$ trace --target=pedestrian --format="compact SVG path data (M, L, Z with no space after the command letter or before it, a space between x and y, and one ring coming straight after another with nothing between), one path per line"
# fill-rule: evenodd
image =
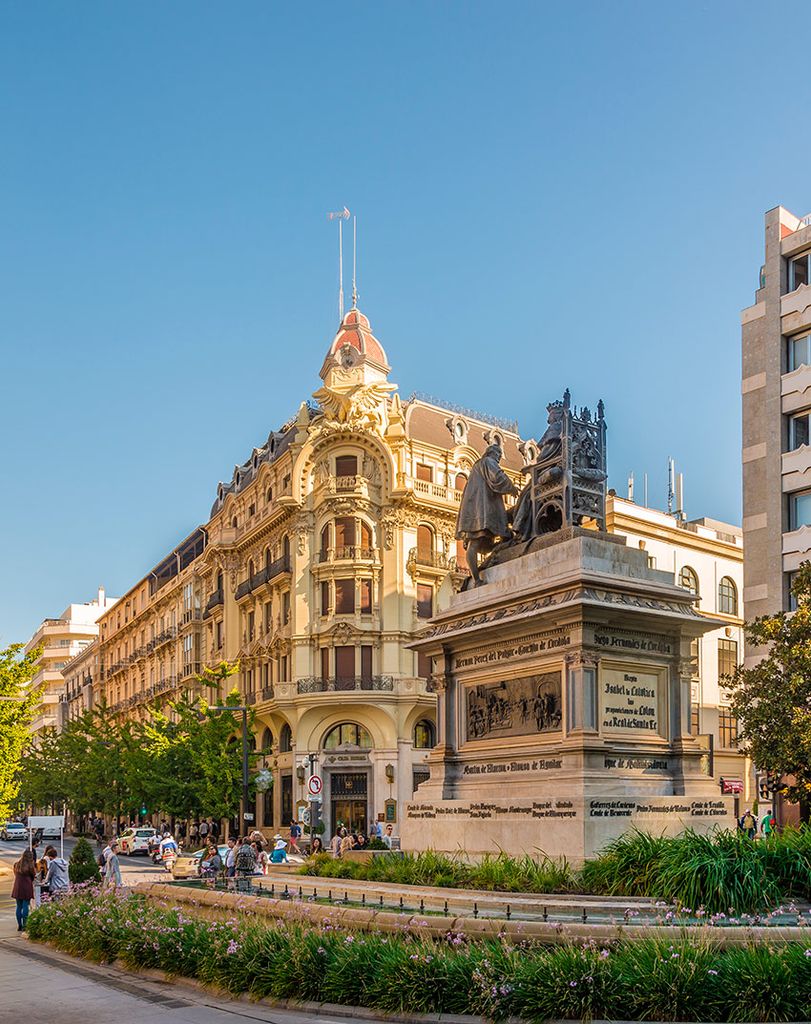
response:
M94 831L98 848L101 848L104 840L104 825L101 818L96 818L94 824Z
M214 882L222 870L223 866L222 859L219 854L217 847L214 843L209 843L206 854L201 865L201 873L204 878Z
M256 866L253 873L255 875L262 875L267 873L268 855L262 848L261 844L255 841L251 843L256 859Z
M37 874L36 861L31 850L25 849L19 860L13 865L14 881L11 895L16 901L16 915L18 931L24 931L26 927L31 901L34 897L34 880Z
M355 848L360 849L364 849L368 846L368 842L365 836L362 832L359 832L355 838Z
M225 873L227 878L234 878L236 873L235 865L235 861L237 850L237 840L233 837L229 837L227 844L228 849L226 854L225 863Z
M243 883L252 876L256 867L256 854L247 836L241 839L240 844L235 857L235 872L238 883L241 881Z
M382 823L379 819L373 823L372 828L370 831L372 836L378 839L382 839L383 833L383 828Z
M299 853L298 842L299 837L302 835L302 830L297 820L291 820L289 833L290 837L290 852Z
M312 839L310 852L310 856L315 856L324 852L323 841L317 836Z
M67 894L69 887L68 865L66 860L58 855L56 849L51 845L46 848L45 855L48 866L44 882L52 898L58 898Z
M772 834L776 827L776 821L772 814L772 809L767 809L761 821L761 832L764 838L768 837Z
M342 838L340 829L337 829L330 843L332 855L337 858L340 857L341 849L341 842Z
M274 837L274 848L270 858L271 864L289 863L287 854L285 849L287 845L281 836L278 835Z
M201 843L206 844L209 831L209 826L207 821L204 819L200 822L198 832Z
M747 808L744 813L741 820L741 827L745 834L751 839L755 838L758 823L751 811Z
M181 821L178 825L177 831L179 839L181 843L185 841L187 833L187 826L185 821Z
M120 865L118 854L119 843L115 839L110 842L109 853L106 859L103 874L102 884L103 888L112 888L114 889L122 884Z
M220 835L220 828L218 822L213 818L209 820L209 832L210 838L216 842Z
M382 840L388 849L392 849L394 841L393 830L393 825L389 823L385 827L385 831Z
M340 856L344 856L355 847L355 842L352 835L343 830L344 833L341 840L340 851Z
M198 825L196 821L191 821L189 828L189 839L192 850L196 846L198 838Z

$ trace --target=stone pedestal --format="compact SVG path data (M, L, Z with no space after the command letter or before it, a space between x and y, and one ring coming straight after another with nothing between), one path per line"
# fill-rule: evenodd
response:
M720 623L695 611L693 595L674 584L673 574L650 569L645 552L627 547L624 538L574 527L507 549L502 561L483 571L484 585L457 595L448 610L436 616L414 647L432 657L438 700L438 744L429 757L431 775L407 805L402 826L402 847L411 850L542 852L580 864L632 825L653 833L675 834L689 826L701 831L734 824L733 799L721 797L713 780L702 773L702 752L690 734L691 641Z

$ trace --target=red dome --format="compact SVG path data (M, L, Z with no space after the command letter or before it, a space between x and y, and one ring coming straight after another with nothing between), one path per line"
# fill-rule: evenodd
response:
M328 353L328 357L336 357L344 346L348 344L374 363L388 367L386 356L382 346L372 333L368 318L356 308L352 308L345 315Z

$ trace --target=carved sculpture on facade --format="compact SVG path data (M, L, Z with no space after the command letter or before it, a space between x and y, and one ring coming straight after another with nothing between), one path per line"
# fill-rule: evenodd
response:
M336 371L329 385L325 384L315 392L313 396L319 404L326 420L355 429L370 430L382 434L386 425L386 404L390 393L396 389L396 385L383 381L368 383L360 383L348 375L346 380L342 380Z

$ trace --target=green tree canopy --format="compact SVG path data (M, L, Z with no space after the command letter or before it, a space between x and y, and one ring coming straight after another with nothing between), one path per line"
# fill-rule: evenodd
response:
M35 671L35 664L41 649L36 649L23 656L24 644L13 644L0 651L0 819L5 820L11 813L16 803L19 787L19 768L23 753L30 740L29 727L39 700L41 690L30 690L29 685Z
M751 756L757 768L787 781L786 795L789 800L800 803L802 817L807 820L811 801L811 563L803 562L791 587L797 606L794 612L781 612L757 618L745 627L746 637L750 644L764 650L764 657L751 668L739 667L729 685L731 708L740 721L740 738L742 751Z

